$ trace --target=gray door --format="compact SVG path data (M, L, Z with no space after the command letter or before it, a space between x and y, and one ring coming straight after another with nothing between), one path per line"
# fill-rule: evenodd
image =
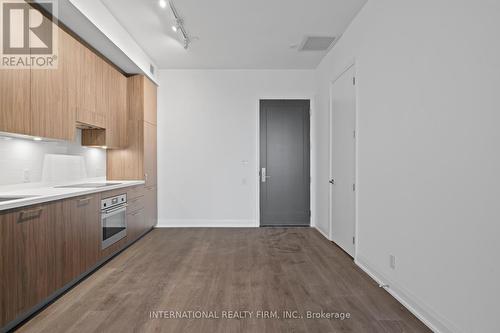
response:
M310 100L260 100L260 226L310 226L310 221Z

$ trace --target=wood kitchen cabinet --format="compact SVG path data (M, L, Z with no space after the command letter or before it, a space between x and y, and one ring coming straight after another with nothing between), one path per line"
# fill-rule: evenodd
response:
M107 83L108 87L112 87L109 92L108 105L107 107L108 111L106 126L106 146L113 148L125 148L128 142L127 137L127 119L128 115L127 104L127 78L112 67L108 66L107 73Z
M82 132L82 144L86 146L105 146L110 149L118 149L127 147L127 118L128 114L127 109L127 79L118 71L103 61L100 78L102 84L99 95L97 107L106 110L106 119L104 129L84 129Z
M127 83L128 91L128 144L126 149L107 151L107 178L111 180L134 180L141 179L145 180L147 186L152 186L157 184L157 125L144 120L147 107L156 106L156 102L146 102L145 97L147 95L145 87L152 89L157 87L145 77L141 75L137 75L129 78ZM156 93L150 93L149 96L156 98ZM148 112L153 113L150 109Z
M157 183L157 129L156 125L151 124L147 122L144 122L144 178L146 186L155 186Z
M145 186L144 191L145 213L145 221L146 229L152 228L157 225L158 218L157 195L157 186Z
M136 75L128 78L128 94L129 116L129 120L138 120L147 122L151 124L157 125L157 86L153 82L143 75Z
M98 195L89 195L87 196L65 200L63 203L63 215L65 218L64 224L61 229L62 236L64 240L62 251L63 255L62 266L62 271L64 284L68 283L94 266L98 260L101 244L101 229L99 211L100 213L100 199Z
M125 148L127 144L128 116L127 78L115 68L81 42L59 27L55 27L58 34L58 46L57 69L41 69L35 68L6 70L0 68L0 132L5 132L71 141L75 139L76 127L83 129L83 144L89 146L106 146L113 149ZM156 93L150 82L146 81L146 92L149 97ZM151 102L148 96L147 109L152 110L156 107L155 100ZM151 110L146 118L156 123Z
M104 99L102 90L104 85L103 81L104 77L102 72L104 65L101 59L93 52L82 44L78 43L77 48L77 61L78 65L75 72L77 80L76 102L77 104L76 120L79 126L83 128L105 128L106 122L106 111L104 106Z
M76 105L74 97L76 86L75 75L74 71L76 67L75 56L78 43L74 39L61 29L57 29L58 33L58 57L56 69L37 69L33 68L8 70L0 69L0 131L19 134L74 141L75 131L75 109Z
M144 99L144 121L157 126L157 86L151 81L143 76L142 81L143 81Z
M114 150L108 150L107 155L107 178L110 180L134 180L141 179L145 181L147 186L156 185L157 171L157 159L156 126L139 120L129 120L128 125L128 145L126 149Z
M127 79L128 111L128 143L126 149L112 150L107 150L107 178L110 180L134 180L141 179L145 181L144 192L144 204L145 228L148 229L157 224L157 155L156 94L156 86L148 79L140 74Z
M145 210L146 209L142 208L134 211L127 214L127 236L129 243L133 242L139 238L146 230Z
M47 204L10 211L0 213L0 274L0 327L13 320L22 313L28 310L48 297L63 285L61 271L62 253L61 248L60 227L64 224L61 218L62 206L61 202Z
M78 54L78 42L64 31L58 28L58 56L57 60L58 64L56 69L31 69L31 85L30 94L31 126L30 135L71 141L75 139L76 103L77 77L76 73L78 66L77 58Z
M101 230L99 216L99 195L90 195L88 196L75 198L12 210L0 213L0 282L0 328L6 324L45 300L95 266L99 259Z
M5 132L23 134L29 135L31 130L30 92L30 69L0 69L0 131Z

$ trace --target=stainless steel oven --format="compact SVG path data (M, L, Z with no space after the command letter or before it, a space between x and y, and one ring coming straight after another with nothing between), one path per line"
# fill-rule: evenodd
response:
M101 200L101 212L102 234L102 249L104 249L115 243L127 235L126 213L127 205L127 198L126 194L115 196Z

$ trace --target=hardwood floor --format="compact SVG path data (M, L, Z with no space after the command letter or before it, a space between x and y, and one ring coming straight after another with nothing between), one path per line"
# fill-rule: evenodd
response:
M19 332L235 332L431 332L423 324L357 267L347 255L312 228L198 229L156 229L118 256L21 327ZM175 319L161 318L151 318L151 311L196 311L205 311L205 315L219 316L219 319ZM307 319L307 312L350 313L350 319ZM223 311L252 311L252 317L233 319L222 318ZM257 311L277 311L278 319L257 318ZM295 311L304 318L282 319L284 310Z

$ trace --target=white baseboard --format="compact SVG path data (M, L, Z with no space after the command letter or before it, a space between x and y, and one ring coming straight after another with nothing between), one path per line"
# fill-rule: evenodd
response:
M247 228L258 227L257 221L253 220L216 220L194 219L160 219L157 224L155 228L195 228L199 227L226 228Z
M384 276L383 274L378 273L374 266L369 264L367 260L359 256L357 256L354 263L361 268L365 272L379 284L390 285L386 289L389 293L412 313L435 333L461 333L462 331L446 320L437 314L426 305L405 289Z
M327 233L322 230L318 226L314 226L314 228L328 240L330 241L329 236L328 238Z

